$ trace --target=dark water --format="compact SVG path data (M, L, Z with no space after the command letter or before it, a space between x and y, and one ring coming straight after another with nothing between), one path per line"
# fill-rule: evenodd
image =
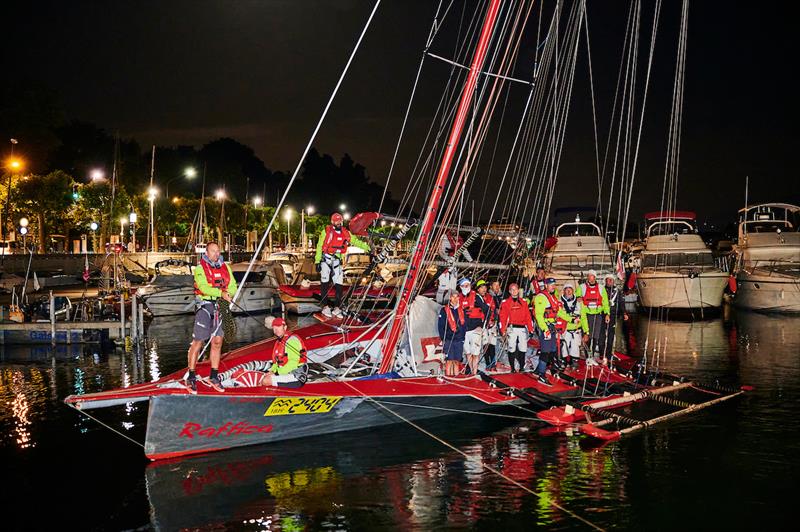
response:
M594 450L579 437L552 433L541 425L479 416L461 416L428 422L424 427L465 453L456 452L407 425L250 448L149 465L138 447L62 405L67 394L101 390L158 377L184 366L190 319L155 321L150 332L156 340L139 355L61 349L5 348L0 365L0 458L3 486L0 502L3 529L247 529L251 530L492 528L498 530L535 528L588 529L583 519L603 528L655 530L680 528L712 530L788 528L796 504L800 423L800 318L740 313L704 322L655 322L641 316L632 321L630 339L635 347L658 342L667 355L661 366L699 379L751 384L756 391L690 417ZM145 406L135 405L106 413L103 420L141 440ZM260 338L265 331L258 323L240 318L239 342ZM514 485L508 478L518 482L539 496ZM503 473L504 479L489 471L487 465Z

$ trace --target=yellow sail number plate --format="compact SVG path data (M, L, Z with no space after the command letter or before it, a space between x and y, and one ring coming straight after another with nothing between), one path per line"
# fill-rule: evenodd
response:
M290 398L278 398L274 400L266 411L264 416L271 416L297 414L316 414L329 412L341 399L341 397L292 397Z

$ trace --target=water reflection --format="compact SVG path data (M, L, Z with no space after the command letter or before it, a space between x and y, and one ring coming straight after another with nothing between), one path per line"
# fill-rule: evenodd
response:
M135 492L142 479L143 461L141 450L62 406L64 396L74 393L89 393L155 379L184 367L192 317L154 321L150 341L130 354L120 350L104 353L78 346L3 348L0 372L0 459L30 480L25 486L53 485L72 504L83 504L87 495L102 502L81 518L93 520L90 528L137 528L148 523L155 528L348 528L423 529L488 527L529 528L534 522L551 528L580 528L584 526L552 505L559 504L602 526L660 528L691 522L699 527L721 529L759 526L789 512L773 505L765 516L766 501L782 501L793 488L797 470L790 458L800 452L800 420L795 413L800 391L800 318L740 312L701 322L648 320L646 314L631 318L625 338L631 351L641 352L646 344L665 370L698 378L755 385L756 392L693 417L599 449L586 450L583 440L528 422L505 422L483 417L443 418L426 426L467 454L457 453L405 426L250 448L148 466L145 471L146 492ZM138 402L110 411L104 421L140 440L148 405ZM260 322L241 316L234 345L256 341L269 334ZM87 471L106 471L109 448L120 456L114 474L87 479ZM35 492L22 488L15 503L30 513L36 511ZM76 457L73 474L53 481L52 470L64 467L64 456ZM109 525L106 507L124 505L126 517ZM541 494L538 498L487 470L487 466ZM704 480L714 479L713 491Z
M540 435L532 426L510 426L495 419L462 418L429 423L426 427L458 445L464 454L454 452L408 427L390 427L379 430L240 449L176 462L150 465L146 473L148 495L153 511L153 526L166 529L287 523L303 528L350 527L361 521L358 516L368 511L371 526L379 528L422 529L471 526L486 519L523 512L545 526L576 526L571 517L554 508L553 502L581 512L600 514L625 501L625 480L627 468L614 463L612 448L585 452L573 437ZM536 497L483 467L488 466L541 495Z

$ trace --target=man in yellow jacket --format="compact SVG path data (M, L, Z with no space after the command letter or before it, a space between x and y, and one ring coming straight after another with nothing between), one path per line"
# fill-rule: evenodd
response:
M218 301L222 299L231 302L238 288L229 264L225 263L220 254L219 246L212 241L207 247L194 271L194 282L197 307L191 344L188 353L188 375L185 384L194 394L197 390L195 369L198 357L204 343L211 339L210 352L211 371L209 381L210 386L220 392L225 391L218 376L218 370L224 333L222 327Z
M546 290L537 294L534 299L534 320L538 328L540 348L539 361L535 372L539 377L539 382L543 385L551 387L551 383L547 380L546 373L548 366L555 358L558 348L558 334L556 328L557 320L570 321L570 317L563 308L556 294L555 278L546 278Z

